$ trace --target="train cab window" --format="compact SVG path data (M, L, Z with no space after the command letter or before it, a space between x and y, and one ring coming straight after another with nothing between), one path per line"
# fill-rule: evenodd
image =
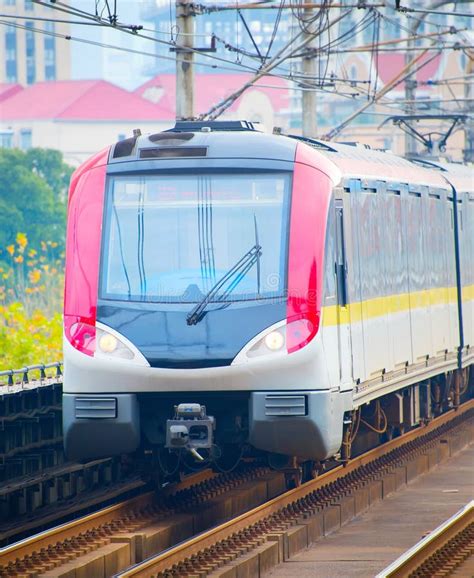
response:
M336 202L336 272L337 284L338 304L345 307L347 304L346 269L345 240L344 238L343 213L342 203Z
M101 297L105 299L158 302L182 304L199 302L216 283L239 265L239 274L230 275L216 299L227 301L245 301L284 297L286 286L286 271L291 177L289 173L271 172L265 173L214 173L200 174L120 176L111 179L108 191L105 220L101 278ZM260 245L260 257L251 263L247 255Z

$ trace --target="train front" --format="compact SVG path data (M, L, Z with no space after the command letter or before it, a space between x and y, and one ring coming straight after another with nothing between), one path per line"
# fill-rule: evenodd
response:
M72 180L69 202L66 264L63 415L65 447L70 458L87 459L153 447L164 455L184 455L191 459L220 459L241 454L247 443L266 451L320 460L334 453L340 446L344 400L328 381L327 360L321 344L320 320L326 224L335 174L332 164L307 146L289 138L259 133L239 123L202 125L178 124L173 131L127 139L92 159L77 171Z

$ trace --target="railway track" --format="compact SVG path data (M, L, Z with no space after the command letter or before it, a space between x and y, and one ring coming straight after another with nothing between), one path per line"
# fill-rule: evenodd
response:
M389 566L379 573L376 578L427 578L457 575L462 576L474 576L474 499L467 505L429 534Z
M157 496L156 492L150 491L36 535L0 550L0 578L41 574L45 575L65 576L70 569L83 568L84 576L101 575L108 576L157 550L162 549L210 526L216 520L221 521L265 501L283 491L285 486L284 476L256 464L245 464L230 474L217 474L209 470L190 476L180 483L164 490L163 495ZM98 566L104 569L101 573Z
M429 425L410 432L350 461L238 517L145 560L122 572L116 574L116 578L145 577L169 578L236 577L238 570L250 576L261 576L273 566L287 559L299 550L348 521L372 502L382 498L402 484L438 463L443 453L449 453L448 444L456 445L456 438L463 435L472 440L472 431L465 429L467 417L470 429L474 401L469 401L456 412L450 412L432 421Z
M334 530L373 503L430 468L472 439L472 415L474 411L474 400L465 404L456 412L452 411L424 426L335 468L317 478L281 495L284 487L284 476L260 467L234 475L220 476L204 472L202 480L192 479L187 485L171 489L165 499L160 501L152 491L46 532L4 549L0 558L0 577L9 577L39 574L46 576L94 575L103 576L223 576L236 576L236 567L244 565L251 576L258 576L319 537ZM223 524L207 529L224 520ZM128 571L123 569L135 563Z
M115 460L108 459L82 464L67 464L58 468L49 469L26 480L22 479L7 484L0 489L0 547L5 546L48 528L70 520L100 507L107 506L143 491L147 485L138 475L120 473L120 464ZM39 502L41 507L35 508Z

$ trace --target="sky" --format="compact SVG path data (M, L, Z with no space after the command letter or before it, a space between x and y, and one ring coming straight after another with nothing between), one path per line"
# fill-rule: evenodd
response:
M94 79L101 78L112 82L126 89L133 90L148 80L152 76L145 71L152 69L155 58L136 55L121 51L91 46L86 44L71 43L72 52L71 56L72 74L72 79ZM122 46L139 51L154 52L155 46L153 42L127 35L122 32L108 28L78 25L71 25L71 35L108 44ZM151 23L145 21L141 14L147 2L139 0L117 0L119 22L130 24L139 24L151 28ZM90 12L95 12L95 0L74 0L74 7Z

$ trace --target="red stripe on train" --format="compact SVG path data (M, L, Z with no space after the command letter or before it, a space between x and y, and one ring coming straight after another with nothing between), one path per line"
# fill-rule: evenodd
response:
M298 144L296 153L293 183L290 229L288 271L287 327L286 344L289 353L299 350L311 341L317 333L319 328L323 287L324 253L327 219L332 187L331 179L321 170L328 170L328 161L318 153L305 145Z
M97 305L101 235L104 201L106 168L109 149L96 155L79 168L73 175L70 188L68 208L64 308L64 325L66 338L78 350L92 356L95 349L95 326Z

